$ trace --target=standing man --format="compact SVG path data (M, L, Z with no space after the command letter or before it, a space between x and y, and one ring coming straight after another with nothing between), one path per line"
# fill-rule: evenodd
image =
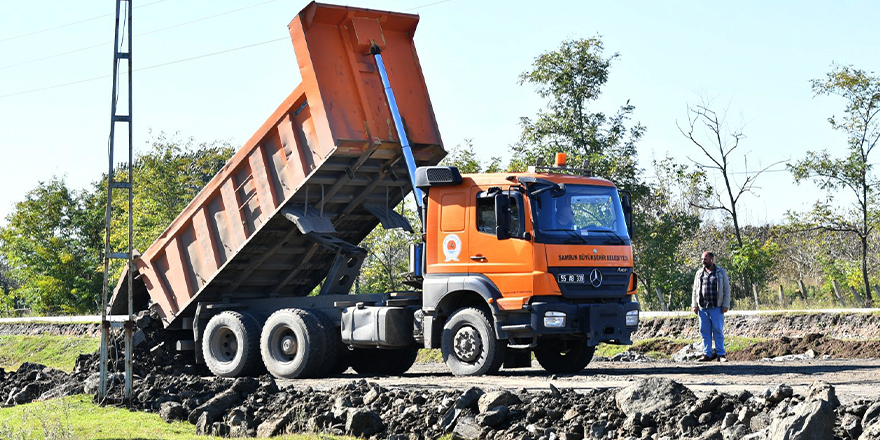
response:
M711 361L717 358L720 362L727 362L723 333L724 315L730 308L730 286L728 274L723 268L715 265L715 255L711 252L703 252L702 257L702 268L697 271L694 280L692 291L692 311L699 316L701 333L704 346L704 353L697 362L704 362Z

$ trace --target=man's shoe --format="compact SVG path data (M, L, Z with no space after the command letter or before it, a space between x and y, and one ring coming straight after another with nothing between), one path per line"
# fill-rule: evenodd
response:
M721 362L728 362L728 361L725 355L720 355L722 356L718 356L718 361Z
M696 361L699 362L708 362L713 360L713 357L708 356L704 354Z
M718 355L717 353L713 353L711 360L713 361L718 359Z

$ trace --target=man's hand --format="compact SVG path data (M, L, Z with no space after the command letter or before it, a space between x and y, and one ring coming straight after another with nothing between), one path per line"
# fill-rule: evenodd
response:
M698 307L693 307L692 310L695 314L698 314Z
M722 314L726 314L728 312L729 308L725 307L723 307L721 308Z

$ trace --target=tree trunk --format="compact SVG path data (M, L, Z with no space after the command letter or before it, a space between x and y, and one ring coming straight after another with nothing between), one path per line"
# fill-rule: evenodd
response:
M658 299L663 310L664 311L668 312L669 310L668 306L665 300L664 299L662 294L659 288L654 288L655 292Z
M798 282L800 290L800 296L802 300L806 301L806 296L807 292L806 287L803 281L804 280L798 280Z
M867 307L866 303L864 302L863 301L862 297L858 290L850 286L850 289L853 295L853 297L856 303L859 307Z
M837 281L836 280L832 280L832 282L833 292L838 301L842 308L843 307L847 307L847 305L844 300L840 292L839 286Z
M868 275L867 258L868 248L867 237L866 235L861 237L862 253L862 265L861 269L865 288L866 298L864 304L861 306L870 308L873 307L873 300L871 291L871 287Z
M786 303L784 295L784 290L783 285L779 285L779 304L782 308L786 307Z
M758 291L755 285L752 285L752 292L754 300L756 310L760 308L759 298L758 295Z

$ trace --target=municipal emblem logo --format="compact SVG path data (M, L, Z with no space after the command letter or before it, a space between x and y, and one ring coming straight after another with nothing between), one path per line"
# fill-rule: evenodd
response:
M461 252L461 245L462 243L459 237L455 234L447 235L443 242L443 252L445 256L445 261L447 262L454 261L458 262L460 260L458 258Z

